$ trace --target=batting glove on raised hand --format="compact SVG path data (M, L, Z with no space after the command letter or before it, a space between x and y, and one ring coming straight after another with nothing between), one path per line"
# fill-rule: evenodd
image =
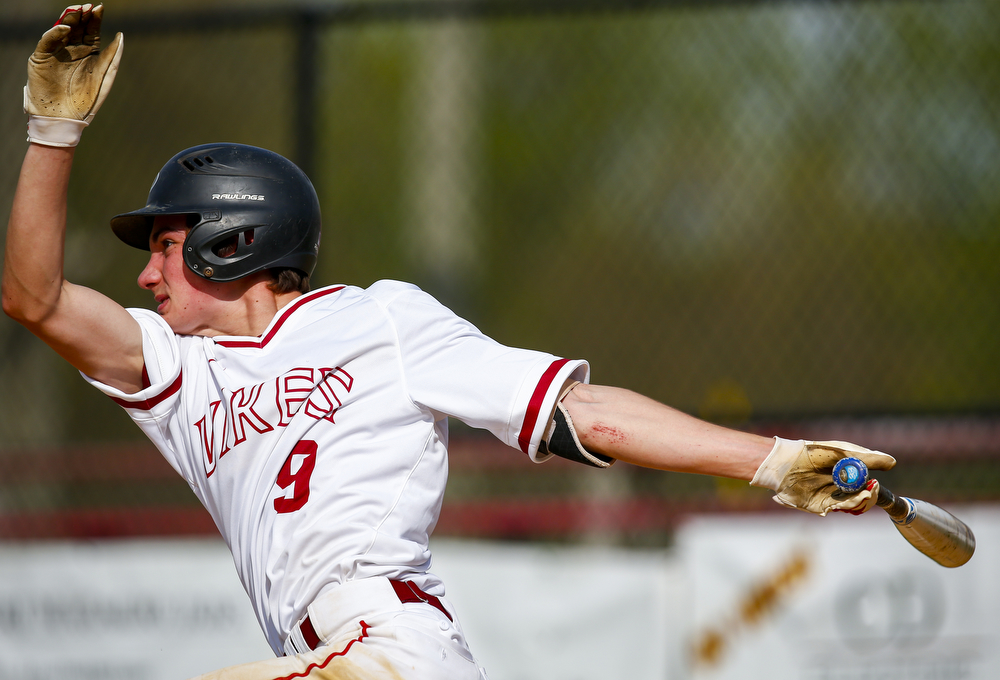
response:
M87 4L68 7L54 26L43 35L28 61L28 77L24 92L24 111L29 114L28 141L49 146L72 147L78 144L84 128L89 124L109 93L117 72L123 45L123 35L119 32L106 50L100 51L100 31L104 6Z
M891 456L846 442L832 441L816 442L800 440L794 441L775 437L776 442L771 452L757 470L751 485L769 488L777 493L773 499L780 504L824 516L833 510L861 514L875 506L878 496L878 482L873 480L863 489L853 494L840 491L833 482L832 471L837 461L846 457L860 458L870 470L890 470L895 464L895 459Z

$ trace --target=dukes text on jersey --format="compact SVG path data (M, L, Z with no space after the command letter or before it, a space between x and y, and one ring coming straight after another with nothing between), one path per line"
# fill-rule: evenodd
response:
M334 418L354 384L354 378L341 368L317 368L302 367L293 369L272 380L223 393L223 399L211 401L207 413L193 424L201 441L206 478L214 473L221 458L247 440L252 433L263 434L287 426L296 415L335 423Z

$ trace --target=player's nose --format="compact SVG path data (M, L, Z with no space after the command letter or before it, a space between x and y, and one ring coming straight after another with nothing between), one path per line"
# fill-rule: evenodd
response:
M162 275L160 270L159 261L161 258L159 253L151 253L149 260L139 276L137 282L140 287L144 289L150 290L162 280Z

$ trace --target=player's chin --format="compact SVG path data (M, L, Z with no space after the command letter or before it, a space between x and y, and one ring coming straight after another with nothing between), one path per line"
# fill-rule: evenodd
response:
M178 323L167 317L163 317L174 334L179 335L194 335L196 334L192 328L187 324Z
M169 301L166 301L157 308L156 312L167 324L175 334L183 335L188 334L187 329L188 324L185 323L184 320L171 313Z

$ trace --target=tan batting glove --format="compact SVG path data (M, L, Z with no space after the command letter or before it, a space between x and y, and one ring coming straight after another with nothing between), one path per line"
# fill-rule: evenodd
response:
M853 493L846 493L839 490L833 482L832 473L835 462L846 457L860 458L870 470L890 470L895 464L895 459L891 456L846 442L832 441L816 442L800 440L794 441L777 438L773 449L757 470L751 485L769 488L777 493L773 499L780 504L824 516L830 511L841 511L859 515L875 506L878 494L878 483L872 479L864 490Z
M104 5L71 5L65 10L57 23L43 35L28 61L28 77L24 92L24 111L29 114L28 141L49 146L73 147L78 144L84 128L89 124L109 93L117 72L123 45L123 36L119 32L106 50L100 51L100 30Z

